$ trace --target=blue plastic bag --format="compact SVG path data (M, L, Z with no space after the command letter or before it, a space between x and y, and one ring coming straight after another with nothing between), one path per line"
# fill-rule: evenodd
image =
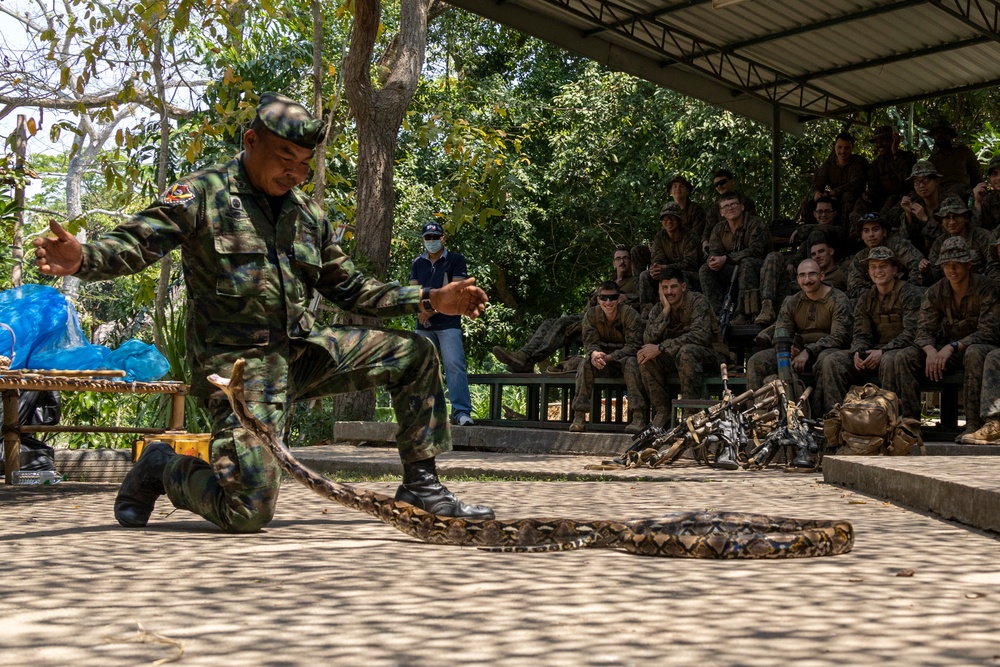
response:
M169 369L169 363L155 347L134 339L128 341L114 351L104 346L90 344L82 332L76 310L57 289L42 285L30 284L0 292L0 354L12 357L11 370L26 369L92 370L102 369L125 370L127 381L152 381L162 378Z

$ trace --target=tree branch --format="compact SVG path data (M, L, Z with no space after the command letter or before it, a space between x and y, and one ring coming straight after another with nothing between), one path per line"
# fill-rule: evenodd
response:
M97 95L84 95L76 99L54 99L42 97L0 95L0 104L9 105L16 107L39 107L43 108L76 111L81 105L86 109L100 108L112 102L124 104L135 103L156 112L160 112L160 104L150 92L137 90L134 99L126 100L118 100L120 92ZM166 103L164 106L170 118L179 119L187 119L193 117L197 112ZM206 85L209 81L198 81L189 85Z

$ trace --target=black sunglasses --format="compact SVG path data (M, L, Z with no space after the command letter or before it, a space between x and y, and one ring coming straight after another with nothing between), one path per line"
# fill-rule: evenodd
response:
M713 181L713 186L716 187L720 187L724 186L728 183L730 179L728 178L723 178L719 180L714 182Z
M439 235L427 235L423 237L426 240L440 240L442 237Z
M620 296L617 294L601 294L597 297L602 301L610 301L617 300Z

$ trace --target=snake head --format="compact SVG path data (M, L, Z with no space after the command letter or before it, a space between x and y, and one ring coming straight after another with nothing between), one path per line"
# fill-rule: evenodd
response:
M230 378L224 378L217 374L211 374L206 378L209 382L219 388L234 405L243 400L243 391L245 359L241 358L234 363L232 373Z

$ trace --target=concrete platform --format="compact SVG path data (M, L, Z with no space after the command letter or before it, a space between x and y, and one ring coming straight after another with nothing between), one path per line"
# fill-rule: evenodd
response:
M823 477L826 482L847 487L866 494L898 502L919 510L930 511L946 519L952 519L974 527L1000 532L1000 461L976 456L931 457L840 457L825 457L823 464Z
M0 487L0 528L5 586L0 601L0 666L134 667L172 659L186 667L304 667L308 666L425 667L446 664L466 667L697 666L710 665L843 667L995 665L1000 661L1000 544L996 537L828 484L814 476L774 472L725 474L690 464L668 472L670 483L618 482L453 482L448 485L467 501L490 503L500 516L647 517L684 509L729 509L851 521L857 534L853 552L839 557L785 561L701 561L643 558L619 551L589 549L541 554L494 553L421 543L365 515L337 506L290 481L283 484L274 521L259 534L226 535L200 518L161 501L146 529L123 530L112 517L115 486L72 483L40 488ZM525 466L499 456L462 452L440 457L443 462L477 456ZM576 457L553 457L552 465L584 462ZM390 493L395 483L364 485Z
M473 426L452 428L453 443L456 450L488 451L501 453L572 454L610 457L624 452L632 443L631 436L623 433L572 433L561 431L512 427ZM390 444L395 442L396 424L389 422L336 422L334 428L334 441L348 443ZM927 441L925 444L928 456L1000 456L1000 446L981 446L959 445L949 441ZM920 453L914 448L912 455L916 456Z

